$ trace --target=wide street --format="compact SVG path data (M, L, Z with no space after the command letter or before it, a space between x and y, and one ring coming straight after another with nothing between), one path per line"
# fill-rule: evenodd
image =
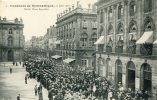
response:
M38 96L35 96L34 89L34 87L36 84L39 85L35 79L28 79L28 83L26 85L25 82L25 76L27 72L26 72L24 67L23 67L18 64L18 66L13 66L12 63L0 63L0 100L16 100L16 99L18 95L19 94L20 94L21 100L38 100ZM48 94L47 90L43 88L43 100L48 100ZM12 73L10 73L10 66L12 69Z

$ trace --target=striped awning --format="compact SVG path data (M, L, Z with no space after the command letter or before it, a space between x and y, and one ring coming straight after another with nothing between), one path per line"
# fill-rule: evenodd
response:
M156 39L153 43L153 44L157 44L157 40Z
M104 36L100 36L99 39L93 44L104 44Z
M57 59L61 58L63 56L57 55L53 55L55 56L51 56L52 58Z
M69 63L75 60L76 59L68 58L66 59L64 59L63 62L68 63Z
M149 43L153 43L153 31L146 31L148 32L144 32L144 33L141 37L136 43L137 44Z

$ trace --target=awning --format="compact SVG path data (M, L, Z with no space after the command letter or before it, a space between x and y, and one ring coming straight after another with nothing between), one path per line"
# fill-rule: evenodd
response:
M55 44L60 44L61 41L55 41Z
M63 61L63 62L68 63L69 63L75 60L76 59L68 58L64 60Z
M57 59L63 57L59 55L55 55L50 57L53 57L51 58Z
M104 44L104 36L100 36L99 39L93 44Z
M153 44L157 44L157 40L156 39L153 43Z
M137 44L149 43L153 43L153 31L147 31L149 32L144 32L144 34L142 36L136 43Z

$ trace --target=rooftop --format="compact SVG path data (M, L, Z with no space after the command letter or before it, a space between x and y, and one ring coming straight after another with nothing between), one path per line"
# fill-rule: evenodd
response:
M97 14L97 10L96 10L95 6L92 6L92 8L88 7L90 8L82 8L80 4L79 7L78 5L75 9L74 6L71 8L70 7L68 11L67 8L64 12L63 10L63 13L57 14L57 21L59 21L66 18L75 14L95 14L96 15Z
M16 18L13 20L7 20L7 18L6 17L2 18L1 17L0 15L0 24L23 24L23 22L21 18L20 17L20 21L18 18Z

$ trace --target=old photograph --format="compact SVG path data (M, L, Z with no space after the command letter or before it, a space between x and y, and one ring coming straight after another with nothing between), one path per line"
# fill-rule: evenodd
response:
M0 100L157 100L157 0L0 0Z

